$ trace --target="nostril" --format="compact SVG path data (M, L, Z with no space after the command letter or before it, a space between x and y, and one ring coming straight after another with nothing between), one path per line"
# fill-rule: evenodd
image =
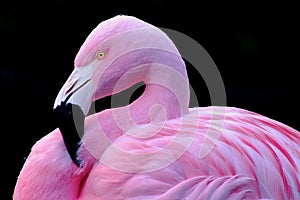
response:
M67 85L65 91L65 95L69 94L69 92L73 89L75 85L78 81L78 69L75 68L75 69L70 76L67 82Z
M79 80L70 79L70 82L69 80L68 84L66 88L65 95L69 94L72 89L73 89L75 85L78 81Z

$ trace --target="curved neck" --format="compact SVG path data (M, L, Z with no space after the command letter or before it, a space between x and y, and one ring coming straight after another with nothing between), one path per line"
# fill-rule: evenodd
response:
M152 121L160 121L167 120L179 117L184 113L188 112L189 96L189 89L188 80L185 72L181 73L175 69L167 66L163 66L158 64L154 64L156 65L151 65L146 76L145 81L146 87L145 91L142 96L130 105L129 106L135 113L139 113L143 116L146 123Z
M185 69L180 72L179 70L163 65L155 63L157 64L152 64L147 68L147 72L143 80L145 82L146 86L144 93L135 101L129 105L124 107L111 109L114 121L121 124L123 130L127 130L135 125L151 123L152 122L159 122L179 117L188 112L189 98L189 85L187 75Z

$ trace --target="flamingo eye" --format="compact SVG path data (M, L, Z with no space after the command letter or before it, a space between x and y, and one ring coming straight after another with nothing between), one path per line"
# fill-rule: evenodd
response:
M104 52L97 52L96 57L99 59L103 59L105 55Z

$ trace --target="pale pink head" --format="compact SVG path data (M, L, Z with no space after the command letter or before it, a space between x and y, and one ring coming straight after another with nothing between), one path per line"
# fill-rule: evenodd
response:
M120 15L100 23L90 34L81 47L75 59L75 68L71 75L57 96L54 107L58 106L60 103L68 98L68 102L79 105L85 114L86 114L92 101L121 91L130 87L138 82L144 82L146 85L151 83L163 85L165 87L174 87L171 92L175 94L184 110L188 108L189 94L188 80L184 63L176 47L166 34L156 27L134 17Z

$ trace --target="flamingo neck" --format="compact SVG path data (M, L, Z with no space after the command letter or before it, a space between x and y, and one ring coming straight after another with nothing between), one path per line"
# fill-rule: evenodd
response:
M164 66L157 64L150 66L147 74L144 81L146 85L145 90L141 97L125 108L129 110L131 120L132 119L136 124L143 124L153 122L157 122L171 119L179 117L188 112L189 96L189 87L188 80L185 69L184 67L182 71L172 68L168 66Z
M137 124L143 124L153 122L157 122L171 119L179 117L183 114L187 112L187 107L180 105L182 103L169 89L164 86L157 84L151 83L146 85L145 91L142 96L134 102L127 107L129 110L133 121Z

